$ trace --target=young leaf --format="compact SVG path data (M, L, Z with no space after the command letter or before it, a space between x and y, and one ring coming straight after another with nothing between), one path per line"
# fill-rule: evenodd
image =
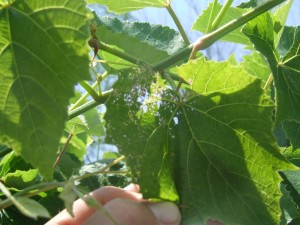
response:
M149 97L143 99L133 93L128 102L125 94L120 93L109 101L106 117L109 140L118 145L120 151L127 156L128 163L131 168L135 181L140 183L145 198L158 198L179 201L183 219L183 224L206 224L207 219L212 218L222 221L226 224L261 225L270 224L274 225L279 223L280 215L279 199L281 195L279 188L280 178L276 171L293 168L280 154L272 134L272 112L274 108L270 100L263 93L260 81L250 76L240 67L234 66L229 63L218 63L210 62L200 59L181 66L178 70L179 75L191 84L192 90L186 90L186 97L182 100L174 93L154 83ZM235 213L238 207L240 213Z
M140 9L147 7L165 7L166 3L166 1L164 0L153 0L149 1L137 0L120 0L116 1L106 0L87 0L85 1L89 4L93 4L96 3L105 5L108 7L108 11L116 13L121 14L132 11Z
M267 13L250 22L244 27L243 32L247 35L254 44L255 48L263 54L267 59L273 74L276 91L276 101L277 105L276 118L277 123L284 120L291 120L300 121L300 88L299 90L300 82L300 71L299 73L300 57L299 47L300 41L300 27L294 28L293 44L289 50L283 58L279 58L279 54L274 45L274 23L270 15ZM281 38L282 39L281 44L286 38L290 43L290 37L286 37L286 31Z
M2 177L1 180L5 182L6 187L10 187L15 188L20 190L25 188L31 185L36 184L37 181L38 171L37 169L30 169L32 170L24 171L17 170L13 173L9 173Z
M46 208L36 201L32 199L23 197L16 197L15 200L16 200L15 204L16 206L20 211L22 213L27 216L36 220L38 217L42 217L49 218L50 216L50 215L46 209Z
M88 64L88 52L87 41L89 34L87 24L87 10L83 1L77 0L69 2L48 0L42 1L37 0L27 1L16 0L5 8L0 8L0 28L1 32L0 47L0 65L1 69L0 76L0 141L12 147L17 154L21 156L35 167L49 180L52 176L52 166L56 157L56 150L67 118L67 106L73 94L74 84L80 80L89 79Z
M208 27L209 21L210 19L214 19L215 18L210 18L211 14L211 12L213 9L213 3L210 3L207 9L203 11L203 12L197 20L193 25L192 29L195 30L199 31L205 34L211 32ZM249 39L239 30L241 29L236 29L235 31L231 32L219 40L249 45L250 44ZM233 7L228 10L220 24L220 26L221 26L240 16L248 10L237 8L233 8ZM216 8L216 13L220 11L222 7L219 3L217 3Z
M78 198L78 196L75 190L74 191L75 186L73 182L68 182L64 187L64 188L60 195L59 196L64 202L67 212L72 216L74 216L73 211L73 205L74 201Z
M114 45L121 49L126 53L140 59L142 61L152 64L156 64L170 55L178 51L183 48L185 44L180 34L169 28L158 25L152 25L148 23L145 23L122 21L116 18L102 17L97 17L97 21L98 25L97 30L97 36L99 36L100 40L110 45Z

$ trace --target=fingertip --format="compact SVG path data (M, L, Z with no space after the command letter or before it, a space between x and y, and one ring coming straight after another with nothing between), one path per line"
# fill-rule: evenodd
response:
M151 203L146 205L151 209L151 210L155 216L162 224L167 225L179 225L181 220L181 216L180 212L178 208L174 203L170 202L159 202L157 203Z
M134 184L132 183L130 184L124 188L124 190L134 192L140 192L140 186L138 184Z

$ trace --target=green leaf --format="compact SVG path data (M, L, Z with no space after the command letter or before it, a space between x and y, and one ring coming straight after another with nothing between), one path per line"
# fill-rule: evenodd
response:
M283 177L284 181L283 183L286 185L286 189L289 193L289 195L292 200L299 210L300 208L300 186L299 182L300 176L299 170L295 171L285 171L281 173L282 177Z
M240 65L246 70L246 72L258 78L262 79L263 83L264 84L265 84L271 72L267 62L265 58L259 53L255 51L254 51L249 55L247 55L242 58L244 59L243 61Z
M1 178L4 182L6 186L6 187L10 187L15 188L20 190L35 184L37 183L38 174L38 170L36 169L30 169L32 170L24 171L17 170L13 173L9 173L4 176Z
M279 224L280 214L279 200L281 195L279 187L280 177L276 171L294 167L280 154L272 133L272 112L274 108L270 100L263 93L260 81L248 75L242 68L225 63L206 62L203 58L184 65L178 69L178 74L187 81L190 81L192 90L186 90L186 97L182 100L173 92L165 89L159 82L154 83L150 89L149 97L141 98L133 88L129 98L120 92L108 102L106 117L107 124L108 140L117 145L121 154L127 155L127 163L131 167L134 181L140 183L145 198L158 198L179 201L183 219L183 224L206 224L207 219L211 218L220 220L227 224L259 225L272 224Z
M281 208L283 213L282 212L281 219L281 225L287 225L285 224L293 225L289 223L292 221L294 221L298 219L299 222L300 216L300 212L292 200L289 195L289 191L287 189L288 185L284 184L281 185L281 190L283 194L283 195L280 201ZM296 222L295 224L297 224Z
M169 28L158 25L152 25L148 23L121 21L117 18L101 17L97 16L97 35L100 40L110 45L118 46L118 48L123 50L124 52L150 64L156 64L170 55L178 51L183 48L185 44L180 34Z
M293 150L298 149L300 149L300 123L298 123L294 121L284 121L283 123L283 127L285 131L287 136L290 141L293 148Z
M276 102L278 106L276 113L276 122L287 120L291 120L300 121L300 88L299 90L300 82L300 59L299 55L300 31L299 27L295 28L294 29L293 43L289 50L283 58L279 59L279 54L274 45L274 24L270 14L264 14L250 22L244 27L243 32L247 35L254 44L255 48L263 54L267 59L273 74L276 91ZM291 32L284 32L281 38L281 43L287 40L287 44L285 46L285 50L290 44L290 37L285 36Z
M213 8L213 3L210 3L207 9L203 11L203 12L193 25L192 29L195 30L199 31L205 34L211 32L208 27L211 15L211 12ZM231 32L219 40L249 45L250 43L248 38L241 32L240 28ZM228 12L225 15L220 24L220 26L221 26L240 16L248 10L237 8L232 8L234 7L230 8L229 8ZM216 8L216 12L220 11L222 7L219 3L217 3Z
M27 1L18 0L4 8L0 9L0 28L1 32L0 43L0 65L1 69L0 76L0 141L12 147L14 151L35 167L49 180L52 176L52 166L55 160L57 147L64 128L64 124L67 119L67 107L69 100L73 95L73 87L77 81L89 78L88 65L88 48L86 43L88 36L88 29L86 25L87 17L87 10L83 1L77 0L71 2L59 1L41 1L37 0Z
M63 190L59 196L64 202L67 212L72 216L74 216L73 211L73 205L74 201L78 198L78 196L75 190L75 186L73 182L69 182L64 185L64 189Z
M149 1L137 0L120 0L116 1L106 0L87 0L85 1L89 4L93 4L96 3L105 5L108 7L108 11L113 12L118 14L122 14L128 12L140 9L147 7L165 7L167 3L166 2L165 0L153 0Z
M25 215L36 220L39 216L40 217L50 218L50 215L46 209L46 208L36 201L35 200L23 197L16 197L15 200L16 200L15 204L18 209Z
M12 173L16 171L17 170L28 171L26 170L32 169L31 165L25 162L20 156L15 156L17 155L13 152L11 152L1 159L0 166L1 170L0 175L0 177L2 177L8 173Z
M296 149L292 149L294 148L291 146L287 148L283 151L283 155L291 162L295 165L299 167L300 167L300 148Z

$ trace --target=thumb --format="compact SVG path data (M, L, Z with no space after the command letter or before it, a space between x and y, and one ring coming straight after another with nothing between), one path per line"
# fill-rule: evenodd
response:
M154 215L160 222L161 223L165 225L179 225L181 220L181 215L178 208L174 203L168 202L157 202L159 203L155 203L147 204L150 209L153 213Z

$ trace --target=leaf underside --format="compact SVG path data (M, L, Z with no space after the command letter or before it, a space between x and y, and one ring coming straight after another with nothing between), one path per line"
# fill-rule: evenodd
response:
M64 124L67 119L67 106L73 94L74 85L80 80L89 78L88 65L88 49L86 43L88 36L88 29L86 25L87 11L83 2L79 0L71 1L34 1L15 1L7 7L0 10L0 28L1 32L0 43L0 124L0 141L12 147L16 153L22 156L26 161L31 163L35 168L39 168L40 172L49 180L52 176L52 166L55 160L57 148L64 128Z

